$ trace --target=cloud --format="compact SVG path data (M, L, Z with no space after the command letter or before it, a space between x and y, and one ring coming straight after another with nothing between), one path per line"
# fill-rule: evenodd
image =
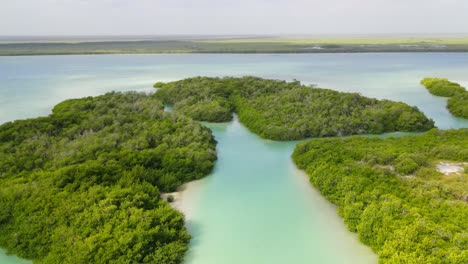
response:
M468 12L468 1L462 0L324 0L239 0L235 1L219 0L101 0L2 0L2 7L0 11L0 35L63 35L162 34L318 34L425 33L468 33L468 23L465 17Z

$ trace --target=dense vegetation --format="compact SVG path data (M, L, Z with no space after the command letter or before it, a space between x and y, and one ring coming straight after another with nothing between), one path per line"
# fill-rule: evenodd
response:
M452 82L447 79L443 78L424 78L421 82L421 84L425 86L430 93L437 96L447 97L451 97L461 92L465 92L465 88L463 88L460 84Z
M313 140L298 144L293 155L294 162L309 175L311 183L329 200L337 205L339 213L344 219L349 229L358 233L360 240L378 253L380 263L395 264L408 263L457 264L468 263L468 129L443 131L434 129L424 135L385 139L357 137ZM464 172L445 175L437 171L436 166L441 161L464 166Z
M403 103L367 98L355 93L343 93L326 89L322 89L301 85L298 81L290 82L263 79L254 77L232 78L219 78L197 77L169 83L157 83L153 86L158 89L156 96L165 103L173 106L174 110L197 120L219 122L231 120L234 111L238 114L240 121L246 125L250 130L265 138L277 140L289 140L316 137L334 136L371 133L375 134L394 131L424 131L434 127L433 121L428 119L415 107L411 107Z
M201 177L209 173L216 158L215 142L209 130L187 118L164 112L162 104L152 96L138 93L110 93L103 96L65 101L56 106L50 116L7 123L0 127L0 246L15 254L42 263L158 263L171 264L180 263L186 250L190 237L185 229L183 216L160 199L160 192L173 191L181 184Z
M459 93L448 99L447 107L451 113L455 116L464 118L468 119L468 91L464 91L466 92Z
M429 91L433 95L445 97L450 97L447 104L447 107L451 113L455 116L459 117L468 118L468 91L458 83L450 82L449 80L442 78L424 78L421 82Z

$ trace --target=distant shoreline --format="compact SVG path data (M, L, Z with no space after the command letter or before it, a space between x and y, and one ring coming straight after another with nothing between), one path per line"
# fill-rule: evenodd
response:
M219 54L253 54L262 53L285 54L296 53L300 54L317 53L379 53L402 52L468 52L468 36L436 37L399 37L383 37L353 37L301 38L249 37L213 38L169 38L147 39L142 38L114 39L64 39L16 40L0 39L0 56L62 55L92 55L115 54L204 54L208 53Z
M278 51L259 51L237 52L217 52L213 51L199 52L169 52L171 51L163 52L103 52L75 53L30 53L8 54L1 54L0 52L0 57L16 57L39 56L60 56L77 55L75 56L84 55L149 55L168 54L166 55L175 54L348 54L381 53L468 53L468 48L461 50L402 50L368 51L332 51L310 52L298 52L290 51L292 52Z

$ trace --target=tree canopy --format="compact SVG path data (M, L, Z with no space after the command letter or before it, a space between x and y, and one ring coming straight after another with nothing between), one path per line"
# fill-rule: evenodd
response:
M460 117L467 119L468 119L468 91L466 91L457 94L449 98L447 105L447 107L451 113L455 116Z
M455 116L464 118L468 118L468 91L463 87L460 84L452 82L447 79L443 78L426 78L421 81L421 84L425 86L430 93L437 96L446 97L450 97L448 101L447 106L448 110Z
M453 82L452 82L445 78L434 78L428 77L421 80L421 84L424 85L429 92L434 95L444 97L451 97L458 93L466 91L464 87L463 88L460 84Z
M171 264L180 263L186 250L190 237L184 225L183 215L170 207L166 202L160 199L160 192L173 191L183 183L203 177L210 172L216 159L216 143L209 130L191 119L163 111L163 106L153 95L133 93L109 93L102 96L64 101L56 106L50 116L7 123L0 126L0 239L0 246L15 254L39 263L164 263Z
M379 256L379 263L395 264L406 263L458 264L468 263L468 129L443 131L434 129L424 135L385 139L357 137L326 139L318 139L298 144L293 155L294 162L309 175L310 181L326 198L338 206L338 211L351 231L357 232L361 241L371 247ZM464 171L446 175L436 170L441 161L464 168Z
M254 77L232 78L219 78L197 77L169 83L157 83L153 86L158 89L155 95L166 104L173 106L175 111L201 121L220 122L231 120L234 112L238 114L240 121L247 126L250 130L264 138L278 140L291 140L315 137L340 136L358 134L376 134L397 131L425 131L434 127L434 123L415 107L399 102L367 98L356 93L346 93L306 86L297 81L291 82L263 79Z

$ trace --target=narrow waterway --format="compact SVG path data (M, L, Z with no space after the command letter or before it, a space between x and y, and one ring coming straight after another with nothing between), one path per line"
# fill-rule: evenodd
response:
M206 264L267 263L276 264L293 263L297 264L316 263L340 264L344 263L355 264L377 263L375 255L366 247L360 244L355 236L347 231L341 220L337 216L335 206L329 203L309 185L305 176L295 168L290 156L297 142L276 142L262 139L248 131L245 127L236 120L225 124L208 124L219 143L218 148L219 159L213 175L200 182L196 187L199 197L188 222L190 230L194 237L186 260L187 264Z

